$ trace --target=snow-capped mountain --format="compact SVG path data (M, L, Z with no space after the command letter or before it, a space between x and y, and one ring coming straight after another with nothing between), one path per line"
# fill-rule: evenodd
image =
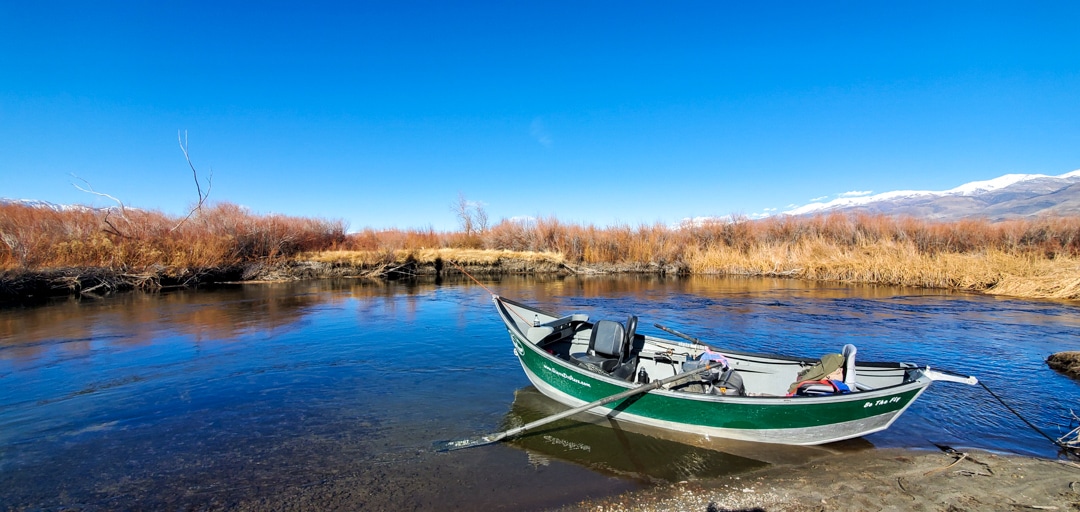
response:
M78 204L58 204L46 201L25 199L14 199L0 198L0 204L15 204L35 208L48 209L58 211L82 211L95 210L112 209L116 207L95 208L90 206ZM127 209L132 211L132 208Z
M910 216L935 220L955 220L969 218L982 218L990 220L1031 217L1042 215L1080 215L1080 169L1069 173L1056 176L1037 174L1008 174L991 180L971 182L946 191L896 191L858 197L843 197L827 202L816 202L783 212L788 215L804 215L838 211Z

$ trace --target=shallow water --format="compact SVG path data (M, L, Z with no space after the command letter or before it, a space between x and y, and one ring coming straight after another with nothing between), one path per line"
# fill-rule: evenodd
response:
M687 440L625 426L568 420L518 442L441 454L431 453L432 441L472 437L559 408L530 389L484 289L468 282L380 283L353 280L240 286L210 291L120 295L96 301L66 300L36 308L0 310L0 508L268 508L289 506L397 509L439 508L537 509L616 492L660 480L714 477L818 452L720 443L686 449ZM508 278L485 283L500 294L560 312L586 310L594 318L641 317L639 332L661 334L652 323L660 323L723 347L815 357L854 342L863 360L905 360L978 376L1020 413L1054 437L1067 430L1080 393L1079 384L1048 369L1043 360L1054 351L1080 350L1080 307L1074 303L1030 301L888 287L826 285L787 280L712 278L650 278ZM824 450L888 447L933 448L933 443L1050 457L1057 451L978 387L936 382L889 430Z

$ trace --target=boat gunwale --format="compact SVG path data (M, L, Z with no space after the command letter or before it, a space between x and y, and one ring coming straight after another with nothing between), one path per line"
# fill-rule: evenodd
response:
M727 355L733 355L745 358L756 358L795 362L802 364L815 364L819 360L815 358L786 355L782 354L733 350L706 342L700 341L702 345ZM908 369L922 368L926 366L908 362L884 361L869 361L859 360L856 364L860 367L885 368L892 369ZM496 296L497 301L506 302L518 308L557 319L567 315L561 315L503 297ZM654 340L661 343L692 349L697 345L692 343L644 334L640 334L647 340ZM531 344L539 346L539 342L532 342L523 331L519 329L516 322L508 322L503 318L504 324L515 329L522 339ZM588 322L591 326L594 322Z

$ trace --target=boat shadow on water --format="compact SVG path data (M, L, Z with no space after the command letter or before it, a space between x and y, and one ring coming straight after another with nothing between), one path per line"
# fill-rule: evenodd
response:
M672 482L716 478L759 470L771 465L793 465L840 453L873 449L873 444L861 438L818 446L791 446L712 438L641 425L585 413L581 413L507 440L506 444L527 452L531 463L545 466L552 460L575 464L606 475L651 483ZM545 396L533 385L516 390L513 404L499 426L503 429L510 429L564 411L567 407Z

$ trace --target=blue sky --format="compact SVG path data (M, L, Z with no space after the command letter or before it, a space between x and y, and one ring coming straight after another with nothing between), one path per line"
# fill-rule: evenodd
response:
M451 206L460 195L482 203L491 219L553 215L566 222L601 224L677 223L681 218L769 212L852 191L940 190L1009 173L1061 174L1080 168L1080 2L460 2L227 3L165 0L154 2L0 2L0 197L105 206L111 202L75 189L76 177L130 205L182 215L197 195L176 139L178 130L187 131L193 163L206 175L213 171L211 200L232 202L260 212L346 220L353 228L456 228Z

